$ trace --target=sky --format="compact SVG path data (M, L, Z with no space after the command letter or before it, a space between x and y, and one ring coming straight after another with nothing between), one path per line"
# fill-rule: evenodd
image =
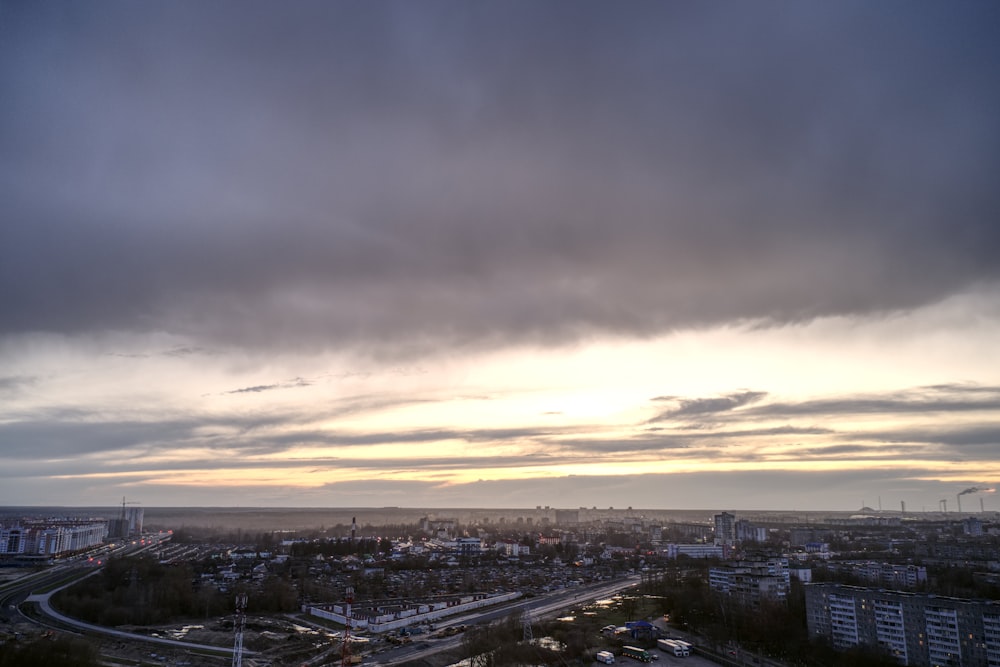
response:
M0 0L0 505L114 506L124 497L147 506L501 507L856 510L1000 509L1000 263L1000 5L994 2L577 2L547 1L49 2Z

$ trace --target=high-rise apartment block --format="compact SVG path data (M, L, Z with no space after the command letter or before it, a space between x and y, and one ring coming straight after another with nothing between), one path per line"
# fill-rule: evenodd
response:
M1000 601L964 599L825 583L808 584L805 589L807 622L810 635L827 637L838 649L861 645L880 646L895 657L900 664L918 667L943 667L948 665L1000 667Z
M714 541L716 545L729 546L733 546L736 542L735 526L736 520L735 516L727 512L723 512L714 516Z
M102 521L46 520L44 521L31 521L0 528L0 554L12 556L56 556L81 551L102 544L107 534L107 523Z
M739 542L747 542L762 543L767 541L768 537L768 532L766 528L762 526L756 526L746 519L740 519L735 522L735 539Z
M109 520L109 535L116 538L122 538L127 539L142 536L144 512L143 508L139 507L123 507L120 517Z

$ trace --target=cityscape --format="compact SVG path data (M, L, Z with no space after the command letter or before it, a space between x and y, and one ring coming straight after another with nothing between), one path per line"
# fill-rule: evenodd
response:
M657 662L665 667L1000 667L1000 36L1000 1L755 0L293 0L86 0L0 0L0 667L589 667Z
M347 665L435 667L463 664L585 664L624 661L781 667L795 665L1000 665L1000 512L959 510L912 513L861 508L856 512L691 511L600 508L466 509L370 508L145 508L124 499L118 508L5 508L0 523L1 664L172 665Z

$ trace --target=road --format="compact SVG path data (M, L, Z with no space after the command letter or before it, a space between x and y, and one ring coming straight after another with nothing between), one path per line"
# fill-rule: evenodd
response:
M65 580L75 581L80 577L81 565L58 565L54 568L19 579L4 586L0 591L0 618L7 622L27 622L36 623L34 619L23 614L20 609L20 605L26 601L33 591L47 588ZM93 571L92 567L87 570Z
M138 641L180 648L232 655L233 649L213 645L201 644L185 641L154 637L127 632L84 622L64 615L52 608L50 601L52 595L84 578L97 574L97 569L52 591L30 595L26 601L38 603L43 614L63 625L90 634L97 634L130 641ZM244 650L244 655L253 655L252 651Z
M65 616L52 608L50 600L54 593L100 571L100 567L81 563L56 566L53 570L12 583L0 590L0 613L37 623L37 619L24 616L18 607L25 602L36 602L43 613L53 626L72 629L85 634L110 636L117 639L206 651L232 655L232 649L177 640L146 636L88 623ZM523 599L490 609L485 609L437 623L439 628L492 622L519 612L529 613L534 620L556 615L570 607L611 596L623 590L636 586L641 581L637 575L613 581L566 589L543 596ZM366 662L381 665L386 667L423 658L436 653L458 649L462 640L461 634L452 637L427 639L373 656ZM53 590L44 590L58 583L63 583ZM244 650L247 656L254 652Z
M122 640L135 641L231 655L234 649L131 633L88 623L61 614L51 606L51 595L101 571L102 566L86 561L71 561L41 573L20 579L5 586L0 591L0 615L7 621L22 621L59 629L67 629L85 634L107 636ZM21 612L20 605L26 602L36 602L49 623L44 623ZM115 550L120 556L131 556L155 547L155 542L148 545L127 545ZM244 650L244 655L253 655L252 651Z
M518 612L528 612L534 620L556 615L570 607L611 596L623 590L636 586L641 581L637 575L610 582L605 582L589 586L562 590L546 596L519 600L494 609L487 609L471 614L449 619L445 622L438 623L439 628L461 625L471 625L499 620ZM419 636L413 640L417 643L393 649L371 657L366 663L372 663L386 667L425 658L436 653L458 649L462 641L461 634L449 638L421 640Z

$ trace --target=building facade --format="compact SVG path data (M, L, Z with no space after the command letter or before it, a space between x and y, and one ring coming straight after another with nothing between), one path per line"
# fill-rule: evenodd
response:
M728 512L723 512L714 516L714 541L716 545L727 546L733 546L736 541L735 527L736 517Z
M768 537L768 532L766 528L762 526L756 526L749 521L744 519L740 519L735 522L735 538L737 542L745 542L762 543L767 541Z
M810 636L827 637L838 649L861 645L879 646L895 657L900 664L921 667L1000 667L1000 602L943 597L934 595L866 588L827 583L816 583L805 586L807 623Z
M107 536L108 526L105 521L84 522L68 520L52 520L44 522L36 521L0 528L0 554L11 556L58 556L80 551L101 545Z
M764 601L782 602L787 599L790 586L790 576L787 558L773 558L760 561L740 561L709 569L709 584L711 589L734 598L738 603L748 606L758 606Z
M671 543L661 550L661 554L670 559L676 559L680 556L684 556L692 558L718 558L720 559L728 557L730 550L724 546L701 544L675 544Z

